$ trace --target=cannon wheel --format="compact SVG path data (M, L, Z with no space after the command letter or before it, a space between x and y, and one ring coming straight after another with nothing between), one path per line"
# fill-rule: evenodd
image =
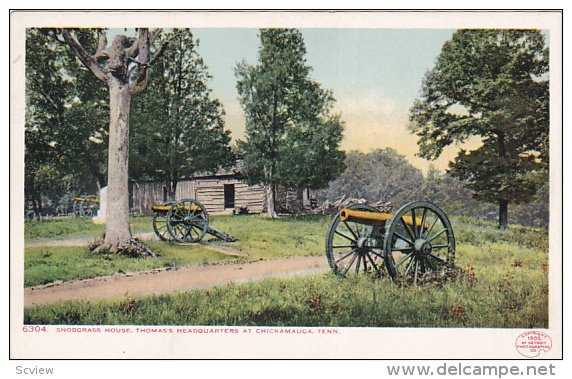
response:
M96 198L98 197L94 196L91 195L86 197L86 200L83 200L79 202L79 215L82 217L86 218L90 218L94 217L97 213L97 211L99 208L99 204L97 203L88 201L87 199L94 200L98 199Z
M171 238L171 236L167 226L167 212L153 212L152 224L155 233L160 240L165 241Z
M78 217L80 217L81 205L81 201L77 200L73 200L72 207L72 215Z
M80 207L79 211L80 217L86 218L90 218L94 216L96 213L93 207L89 203L84 201L80 203Z
M363 243L367 237L371 237L372 232L374 227L367 225L350 221L345 221L341 220L338 213L334 219L329 230L326 242L326 255L330 266L334 273L341 276L345 276L363 274L382 274L384 263L384 257L382 253L382 244L380 241L378 246L374 248ZM347 207L351 209L379 212L376 208L365 204L355 204Z
M208 231L209 218L205 207L200 203L193 199L185 199L177 202L172 205L167 214L167 227L170 234L176 241L184 243L192 243L200 241Z
M426 278L438 273L449 265L454 265L455 249L455 239L451 225L445 213L438 206L426 201L415 201L405 205L397 211L393 218L386 225L385 243L384 252L388 270L394 281L416 284Z

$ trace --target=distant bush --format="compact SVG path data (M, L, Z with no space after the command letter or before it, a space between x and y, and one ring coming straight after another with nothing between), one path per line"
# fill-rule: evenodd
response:
M443 208L448 215L465 216L494 221L498 220L498 204L487 203L473 198L473 191L467 189L462 181L438 170L431 166L425 176L401 155L391 148L375 150L369 153L351 151L347 154L346 163L347 169L340 177L330 182L328 188L318 191L318 201L336 201L344 195L348 198L364 198L369 201L391 201L395 209L410 201L423 199L431 201ZM547 227L549 220L549 186L547 182L541 188L532 202L520 204L509 204L509 220L510 224Z

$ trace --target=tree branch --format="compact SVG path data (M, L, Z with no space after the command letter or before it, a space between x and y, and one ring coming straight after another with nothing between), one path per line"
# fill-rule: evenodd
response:
M104 29L99 29L98 32L99 37L97 51L96 50L96 55L100 52L105 50L107 46L107 39L106 30Z
M152 65L162 54L164 50L164 49L168 43L166 40L165 42L160 45L153 55L150 60L149 65Z
M106 30L101 28L98 32L99 37L97 50L95 54L94 53L94 58L96 62L100 62L106 59L109 59L109 53L107 49L106 50L107 44L107 39Z
M139 50L140 44L141 43L140 38L136 38L135 41L131 47L127 50L126 55L128 59L133 59L139 54ZM139 33L138 31L138 35L139 37Z
M151 45L155 42L155 41L158 36L159 36L162 31L162 28L156 28L152 33L149 39L150 46Z
M144 82L146 82L148 72L147 71L151 63L156 60L161 53L164 47L164 43L152 58L150 54L151 41L156 39L162 29L160 28L156 29L150 37L148 28L139 28L136 43L138 47L138 51L136 63L139 69L136 78L131 83L131 88L134 90L137 86L137 92L141 91L144 87Z
M91 56L87 53L83 47L70 32L68 28L62 28L62 34L64 39L67 43L72 49L83 64L93 73L95 77L104 82L107 83L107 76L103 70Z

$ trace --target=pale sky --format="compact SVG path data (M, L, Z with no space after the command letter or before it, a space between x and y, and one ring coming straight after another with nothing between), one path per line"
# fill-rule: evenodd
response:
M455 145L445 148L439 159L431 162L416 156L417 150L417 137L408 131L408 111L419 94L424 74L432 68L444 42L451 38L455 30L442 29L299 29L303 35L307 52L306 56L307 62L313 69L310 75L325 88L332 90L336 101L334 112L340 113L345 124L344 137L341 144L343 150L359 150L365 152L378 148L392 147L425 173L431 163L440 170L446 169L450 160L454 158L461 146ZM230 130L234 141L244 137L245 125L244 113L239 104L234 70L238 62L245 61L250 64L257 63L259 43L258 29L240 28L216 28L204 29L192 28L193 36L200 41L198 51L203 58L213 79L210 84L214 96L222 102L226 113L225 120L226 128ZM470 150L480 145L480 138L472 138L462 146ZM110 29L110 36L127 31L123 29Z
M367 151L377 148L392 147L405 156L415 166L425 171L431 163L414 155L417 151L416 137L407 131L408 111L420 91L423 74L432 68L444 42L451 38L455 30L423 29L301 29L307 49L307 62L313 69L311 76L325 88L333 90L336 101L335 111L340 112L345 124L344 138L342 142L342 149ZM200 40L199 52L204 59L213 78L211 84L215 96L223 103L226 113L226 126L232 133L233 139L241 139L244 134L245 124L243 112L239 104L234 72L237 62L244 60L250 64L256 64L259 44L258 29L234 29L192 29L194 36ZM458 146L451 146L433 164L440 169L445 169L458 150ZM473 140L469 147L478 145L478 140Z

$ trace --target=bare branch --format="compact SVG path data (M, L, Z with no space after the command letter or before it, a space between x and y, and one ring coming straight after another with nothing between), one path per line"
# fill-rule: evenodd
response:
M127 50L126 55L129 58L135 58L139 53L139 48L140 40L138 37L134 42L132 46Z
M104 29L99 29L98 32L99 37L97 51L95 55L97 56L98 53L106 49L107 45L107 39L106 30Z
M134 89L136 85L143 82L147 76L147 70L150 60L150 42L149 37L148 28L139 28L137 32L137 38L136 43L138 46L137 62L138 70L137 75L135 79L131 81L131 88Z
M126 54L128 58L133 58L137 57L140 53L140 49L142 45L142 44L146 42L148 38L148 28L137 28L137 36L131 48L128 49ZM141 38L144 34L146 38ZM141 61L141 59L138 60Z
M145 87L149 76L148 67L157 59L158 59L164 50L166 43L161 44L152 57L150 50L152 44L163 30L161 28L155 29L150 36L148 28L139 28L137 31L137 39L136 43L138 47L137 56L137 60L130 56L129 60L137 64L131 68L129 72L129 78L136 68L137 70L137 75L130 83L133 93L141 92Z
M104 29L99 29L98 32L99 37L97 50L95 54L94 55L96 62L100 63L105 60L110 58L109 57L109 51L105 48L107 48L107 39L106 30Z
M162 28L156 28L152 33L150 37L150 45L152 45L155 41L158 36L159 36L162 31Z
M149 65L152 65L162 54L164 50L164 49L168 43L166 40L165 42L160 45L153 55L150 60Z
M68 28L62 28L62 34L66 42L70 46L77 56L86 67L93 73L95 77L104 82L107 83L107 76L103 70L91 56L87 53L83 47L70 32Z

